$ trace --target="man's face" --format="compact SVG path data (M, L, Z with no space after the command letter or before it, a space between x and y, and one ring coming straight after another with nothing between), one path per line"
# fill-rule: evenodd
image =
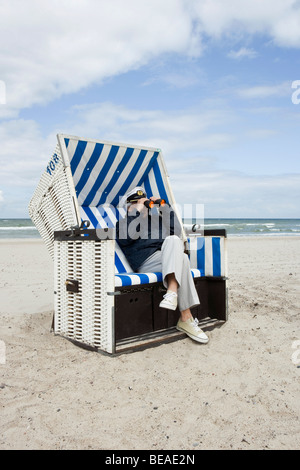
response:
M147 213L147 209L145 205L144 204L145 201L147 201L147 197L142 197L142 198L135 200L133 200L130 204L128 208L128 212L130 213L134 213L138 210L141 214L146 215Z

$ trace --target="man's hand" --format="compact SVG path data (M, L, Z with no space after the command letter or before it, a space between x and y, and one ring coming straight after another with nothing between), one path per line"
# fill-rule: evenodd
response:
M161 198L157 197L151 196L149 199L154 202L160 199Z
M137 210L140 212L145 208L144 202L148 200L147 198L142 198L140 199L139 199L135 205Z
M135 211L133 212L137 211L141 212L146 209L144 202L148 200L147 198L142 198L138 200L135 203L131 203L128 210L129 213Z

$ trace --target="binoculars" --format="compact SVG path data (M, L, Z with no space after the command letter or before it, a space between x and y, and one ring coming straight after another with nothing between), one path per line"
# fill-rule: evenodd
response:
M145 201L144 204L148 209L154 207L156 205L160 206L164 206L166 203L164 199L157 199L156 201L148 200Z
M144 201L144 204L148 209L154 207L156 205L160 206L164 206L166 203L164 199L157 199L156 201L148 200ZM140 198L139 198L129 201L132 203L134 203L138 202Z

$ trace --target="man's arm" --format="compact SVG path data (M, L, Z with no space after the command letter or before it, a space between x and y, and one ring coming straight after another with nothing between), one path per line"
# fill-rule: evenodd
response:
M170 235L176 235L180 238L182 233L182 228L178 218L175 212L172 207L168 204L164 205L159 207L159 210L162 221L163 229L163 238L165 238Z

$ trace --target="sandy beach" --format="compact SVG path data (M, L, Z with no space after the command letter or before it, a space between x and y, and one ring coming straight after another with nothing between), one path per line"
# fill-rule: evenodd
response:
M0 241L0 344L6 347L5 363L0 363L0 448L4 450L15 449L112 449L189 450L196 451L204 449L300 449L300 402L299 398L300 356L297 352L300 348L300 237L270 237L236 238L228 238L229 296L229 322L206 331L211 341L206 345L197 344L188 338L144 351L113 357L83 350L50 332L53 307L53 264L43 242L39 240Z

